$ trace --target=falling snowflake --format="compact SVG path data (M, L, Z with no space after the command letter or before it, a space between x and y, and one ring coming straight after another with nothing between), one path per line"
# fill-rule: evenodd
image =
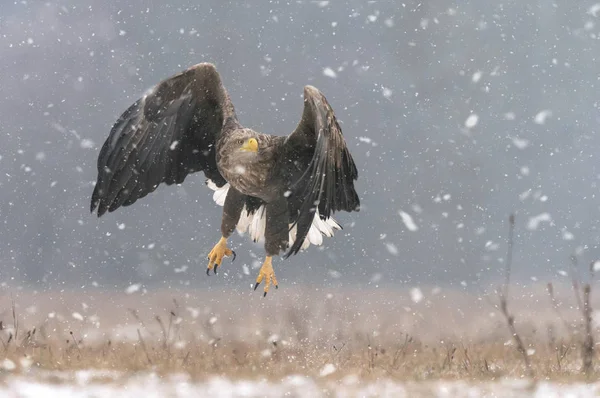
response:
M1 368L7 371L11 371L16 369L16 364L11 360L7 358L8 359L4 359L1 364Z
M401 210L400 209L399 214L405 226L408 230L413 232L418 230L418 227L413 220L413 218L407 213Z
M599 12L600 12L600 3L597 3L589 7L588 12L588 14L592 15L593 17L597 17Z
M73 318L77 320L82 321L84 320L83 316L79 313L77 312L73 312L72 315Z
M386 99L390 99L393 93L392 90L386 87L382 87L382 94Z
M529 140L520 138L518 137L512 137L512 141L514 146L517 148L522 150L528 147L529 145Z
M545 123L547 119L548 118L552 116L552 112L549 110L542 110L535 116L534 121L537 124L541 125L545 124Z
M132 284L125 290L126 294L132 294L139 291L141 287L141 284Z
M323 75L327 77L334 78L334 79L337 78L337 73L332 69L328 67L326 67L323 71Z
M552 220L551 216L549 213L545 212L533 217L530 217L528 222L527 227L530 230L537 230L542 222L551 222Z
M323 377L329 376L330 375L336 372L336 368L334 364L329 363L325 365L324 365L320 372L320 376Z
M186 309L190 314L191 317L195 319L196 318L200 315L200 310L196 308L190 307L186 307Z
M423 298L424 297L422 291L417 287L413 288L410 291L411 300L415 303L419 303Z
M478 115L474 114L472 114L466 119L465 123L465 127L469 129L474 128L478 123L479 119Z
M387 249L389 253L395 256L397 256L399 252L397 246L392 243L386 242L388 243L385 243Z

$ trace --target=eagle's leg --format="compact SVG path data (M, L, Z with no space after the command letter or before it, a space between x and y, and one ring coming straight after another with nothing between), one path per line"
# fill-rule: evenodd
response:
M227 240L233 232L239 220L244 204L246 197L232 187L230 187L227 194L224 205L222 218L221 229L222 236L218 243L214 247L208 255L209 263L207 269L207 276L214 267L214 273L217 274L217 269L220 265L224 256L233 256L233 260L235 260L235 252L227 247Z
M272 256L266 256L266 259L261 267L255 283L254 290L256 290L259 284L265 279L265 284L263 298L267 294L271 284L273 284L277 290L278 284L275 275L272 264Z
M278 285L272 265L272 256L278 255L281 251L286 249L288 245L289 235L289 224L288 226L289 217L287 205L287 200L283 194L279 198L271 202L267 203L266 208L265 245L265 249L267 256L259 272L254 288L255 290L262 281L265 280L265 284L263 297L266 295L272 283L278 289Z
M221 264L224 256L233 256L233 260L235 260L236 255L234 251L227 247L227 238L222 237L212 249L208 256L209 263L207 269L207 275L209 275L211 270L214 268L214 273L217 274L217 269Z

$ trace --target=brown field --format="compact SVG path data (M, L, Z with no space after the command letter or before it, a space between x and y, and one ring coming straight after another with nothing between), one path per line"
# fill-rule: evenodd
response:
M449 289L421 287L424 299L413 303L409 290L285 288L274 291L264 300L260 294L226 289L213 292L191 291L140 291L129 295L122 292L79 293L74 291L37 292L20 290L3 290L1 297L0 367L14 362L16 373L33 368L47 370L105 369L128 372L151 371L161 374L183 372L198 380L217 375L231 378L268 379L278 380L288 375L298 374L330 380L352 375L366 380L383 378L406 381L445 379L494 380L504 377L519 378L527 375L523 359L516 347L501 313L494 307L497 295L473 295ZM532 285L522 288L512 288L509 309L515 316L515 324L527 350L536 380L568 381L598 379L596 370L584 378L581 370L582 321L569 286L555 286L556 308L552 304L544 285ZM600 308L600 301L593 301L594 308ZM594 337L598 334L594 323Z

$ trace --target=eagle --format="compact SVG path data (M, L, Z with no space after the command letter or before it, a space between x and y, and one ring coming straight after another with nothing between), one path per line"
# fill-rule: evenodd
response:
M152 192L162 183L169 185L183 183L187 175L201 171L205 174L207 185L214 190L213 199L223 207L220 239L208 254L207 274L216 273L225 256L236 256L227 243L234 230L248 232L254 241L264 240L265 259L256 279L254 291L264 279L264 297L272 285L278 288L271 257L282 254L287 258L312 244L321 245L324 236L330 237L342 227L331 216L338 211L359 211L360 203L354 184L358 177L358 172L332 108L323 94L315 86L304 86L304 105L300 122L289 136L277 136L259 133L240 124L230 98L214 65L210 63L200 63L162 81L149 90L120 116L113 126L100 151L97 162L97 179L91 198L91 212L97 211L98 217L124 206L128 206Z

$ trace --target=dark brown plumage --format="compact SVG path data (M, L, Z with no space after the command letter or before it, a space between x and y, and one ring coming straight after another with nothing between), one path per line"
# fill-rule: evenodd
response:
M225 243L235 228L249 230L254 240L264 237L267 258L257 281L267 278L266 292L271 279L276 284L270 257L287 249L286 257L297 252L309 242L319 244L321 233L330 236L340 226L330 217L337 211L358 211L359 199L354 187L358 172L331 107L321 92L312 86L304 87L304 108L302 117L294 132L286 137L266 135L241 126L229 97L214 66L203 62L161 82L127 109L114 125L98 156L98 179L91 198L91 211L97 210L98 216L132 204L156 189L160 183L182 183L188 174L202 170L215 190L225 196L222 225L222 238L210 254L209 270L220 265L223 256L233 254Z

